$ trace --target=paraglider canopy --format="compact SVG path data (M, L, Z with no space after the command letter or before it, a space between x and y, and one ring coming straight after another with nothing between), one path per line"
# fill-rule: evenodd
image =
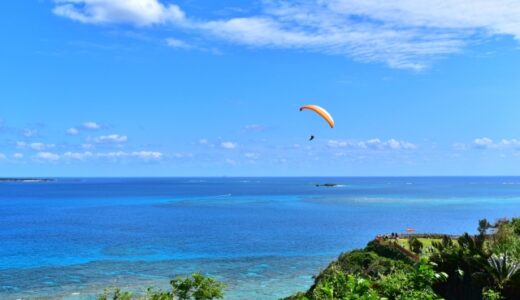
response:
M300 106L300 111L307 110L309 110L313 111L319 115L328 123L331 128L334 128L335 124L333 119L331 115L323 108L319 106L315 105L305 105L301 107Z

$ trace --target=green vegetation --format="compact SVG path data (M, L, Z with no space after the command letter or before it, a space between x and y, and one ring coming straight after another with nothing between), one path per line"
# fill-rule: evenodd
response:
M414 237L410 237L408 240L408 244L411 251L412 251L416 254L422 254L423 246L423 244L418 238Z
M465 234L457 238L444 235L411 235L406 239L395 237L379 237L368 243L364 249L343 253L316 277L312 286L305 292L300 292L284 299L289 300L419 300L507 300L520 299L520 219L498 220L494 225L485 220L480 220L478 228L479 235ZM224 285L198 272L189 277L179 277L171 280L171 291L156 291L148 288L146 295L135 297L129 292L116 289L107 290L98 300L131 300L135 299L150 300L199 300L224 299Z
M426 250L432 247L434 242L440 242L441 240L441 238L430 238L416 237L414 238L418 240L422 243L423 247L423 255ZM409 238L401 238L397 239L397 241L400 245L406 248L410 249L409 240Z
M365 249L352 251L341 255L317 276L313 285L305 292L301 292L286 298L286 300L323 300L327 299L360 300L393 300L440 299L455 300L464 299L487 300L505 300L520 299L520 219L500 220L492 225L486 220L480 220L478 228L479 235L472 236L466 233L456 239L448 236L437 236L421 237L412 234L408 239L380 237L369 243Z
M106 289L104 293L98 297L98 300L130 300L134 299L149 300L202 300L223 299L224 295L223 293L224 285L214 280L199 273L195 273L188 277L178 277L170 281L171 291L156 291L151 288L148 289L146 295L142 296L133 296L131 292L126 291L122 291L118 288L110 289Z

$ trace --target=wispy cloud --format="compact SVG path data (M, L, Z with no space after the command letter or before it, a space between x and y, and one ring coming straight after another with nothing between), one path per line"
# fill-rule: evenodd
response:
M70 128L67 130L67 134L72 135L77 135L79 134L79 130L73 127L74 128Z
M247 152L249 153L244 153L244 157L248 159L255 160L259 159L259 154L257 153L251 152Z
M158 160L162 158L163 157L163 153L155 151L135 151L137 152L132 152L131 155L145 160Z
M126 135L112 134L111 134L109 135L102 136L95 138L95 141L98 143L123 143L128 141L128 137Z
M228 141L226 141L221 143L221 147L225 149L234 149L238 146L237 143Z
M65 152L63 155L64 158L72 159L77 160L85 160L85 159L93 157L95 155L91 152L87 151L83 152Z
M32 143L28 146L32 149L38 151L40 151L51 148L53 148L56 146L53 144L46 144L39 142L34 142L36 143Z
M56 161L60 159L60 155L56 154L57 153L47 152L40 152L36 154L36 158L39 159L49 161Z
M417 149L417 145L410 142L405 141L401 141L394 139L390 139L386 141L376 138L363 141L341 140L329 140L327 144L329 147L336 148L364 149L377 150L412 150Z
M103 127L99 124L95 122L90 121L88 122L83 123L82 127L85 129L92 130L97 130L102 128Z
M127 157L130 155L126 152L122 151L116 151L112 152L102 153L97 153L96 156L99 157L116 158Z
M480 149L486 149L495 147L494 141L492 139L485 137L481 138L476 138L473 142L474 147Z
M173 38L168 38L167 37L166 42L168 46L173 48L188 49L194 48L194 46L182 40L177 39Z
M163 152L153 151L142 150L138 151L128 152L123 151L101 152L93 152L89 151L79 152L66 152L61 155L55 154L61 157L70 160L76 160L99 159L112 159L131 158L135 158L140 159L145 161L156 160L161 160L164 156Z
M503 139L497 142L496 142L492 139L487 137L483 137L481 138L476 138L472 143L473 147L477 149L520 149L520 140L516 139Z
M190 158L194 156L194 154L192 153L180 153L176 152L178 153L173 153L172 155L173 157L178 159L185 158Z
M188 18L179 6L155 0L55 0L54 14L86 23L98 24L111 23L128 23L136 26L159 25L169 25L181 30L198 31L205 36L210 35L229 42L253 47L299 49L328 54L348 56L360 61L384 63L392 67L419 70L424 68L440 57L459 52L467 45L476 40L484 40L497 35L507 35L520 40L520 2L508 0L461 0L441 1L419 0L391 0L382 2L375 0L338 0L262 1L263 5L261 10L249 16L207 20L199 18ZM172 46L183 47L183 41L172 40Z
M162 159L165 155L161 152L155 151L146 151L142 150L142 151L127 152L123 151L108 152L104 152L96 153L95 155L96 157L105 158L139 158L143 160L158 160Z
M33 150L40 151L47 149L53 148L57 145L53 144L47 144L40 142L27 143L23 141L20 141L16 142L16 148L19 149L26 149L28 148Z

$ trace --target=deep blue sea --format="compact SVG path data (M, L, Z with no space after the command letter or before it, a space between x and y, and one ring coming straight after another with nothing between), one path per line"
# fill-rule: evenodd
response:
M343 251L363 246L377 234L402 231L410 227L420 232L452 233L475 232L478 220L520 216L520 177L407 177L403 178L207 178L57 179L52 182L30 183L0 183L0 299L92 299L107 286L117 285L137 290L151 286L166 287L171 277L199 271L213 276L227 284L226 299L276 299L306 288L312 281L312 276ZM315 187L324 183L338 183L337 187Z

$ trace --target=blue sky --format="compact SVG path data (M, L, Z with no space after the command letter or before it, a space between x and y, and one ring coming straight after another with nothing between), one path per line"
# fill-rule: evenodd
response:
M520 3L509 1L460 0L446 1L404 0L400 1L344 0L263 1L141 0L29 0L4 2L0 20L3 41L0 53L0 176L306 176L497 175L520 175L520 24ZM312 113L297 111L302 104L318 104L329 110L336 120L336 128L330 129L325 122ZM313 142L306 141L312 133L317 137Z

